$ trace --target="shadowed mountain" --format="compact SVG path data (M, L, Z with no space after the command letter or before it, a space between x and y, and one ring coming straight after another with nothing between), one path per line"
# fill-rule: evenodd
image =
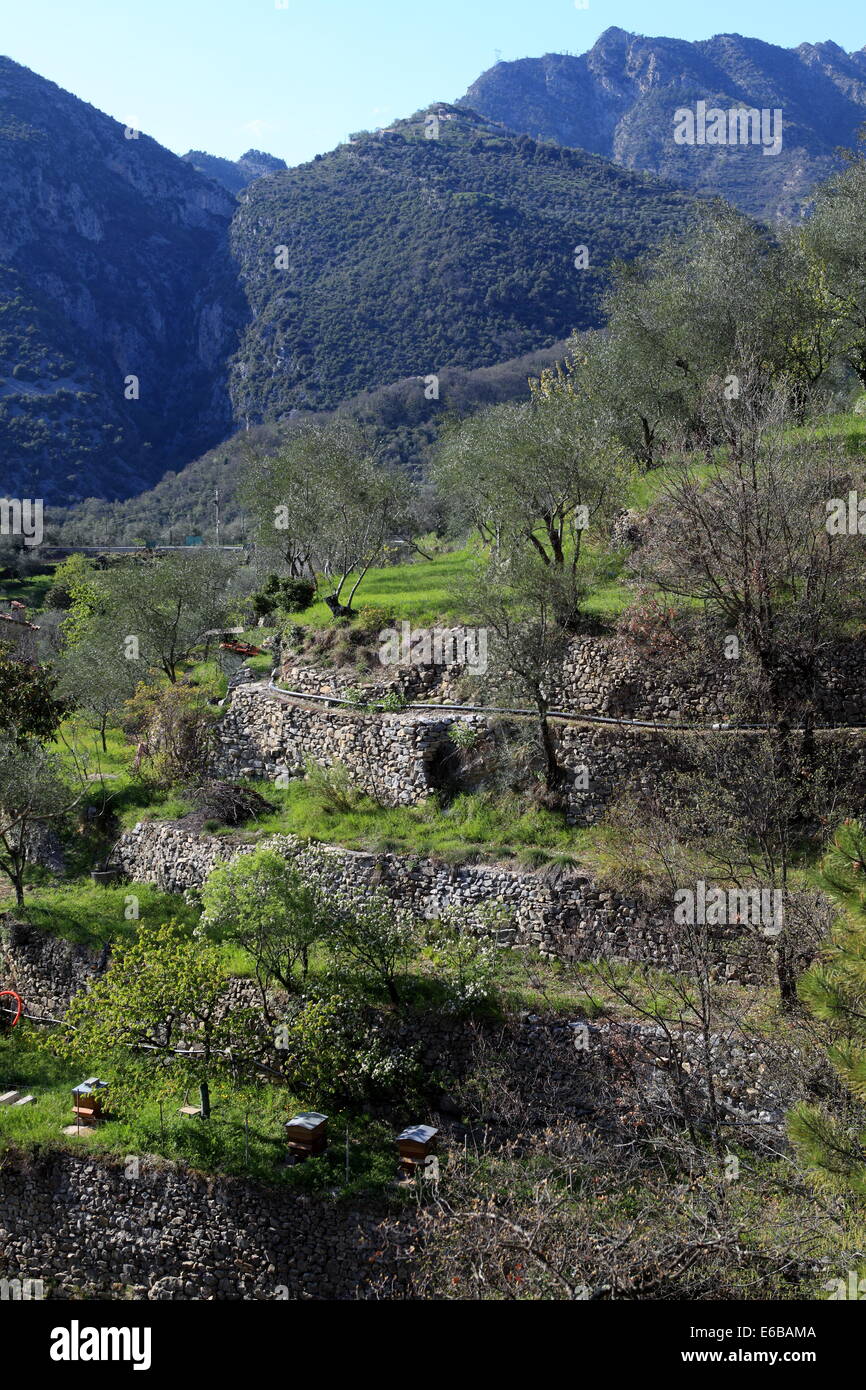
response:
M0 445L2 492L60 502L93 495L121 498L153 484L178 457L185 462L224 435L232 423L225 368L245 312L226 244L234 199L146 135L134 132L13 61L0 57Z

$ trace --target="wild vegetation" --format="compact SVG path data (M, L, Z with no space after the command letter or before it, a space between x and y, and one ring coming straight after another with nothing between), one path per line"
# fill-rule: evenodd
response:
M420 1179L415 1296L443 1298L820 1298L831 1280L866 1263L862 1231L864 888L863 782L855 759L817 757L817 670L863 635L862 532L847 533L848 497L864 487L862 399L866 234L853 212L866 193L866 160L857 155L819 198L814 223L774 240L728 209L709 209L691 232L618 276L605 301L606 331L575 338L560 364L540 370L523 400L504 399L447 422L426 475L412 480L360 418L299 419L248 440L246 482L238 495L254 545L231 560L209 548L63 561L41 586L41 662L9 647L0 656L0 858L10 933L52 933L101 950L98 969L61 1018L27 1019L0 1042L4 1080L40 1090L39 1105L1 1114L8 1141L61 1144L62 1092L84 1072L110 1080L111 1114L87 1142L301 1186L415 1199L416 1188L394 1190L389 1145L403 1123L435 1116L443 1142L438 1178ZM304 775L246 784L218 772L219 721L250 644L265 673L288 653L323 671L351 666L381 627L456 617L487 632L491 654L478 702L530 710L497 726L500 760L481 784L400 808L354 784L348 767L310 760ZM602 950L590 961L503 950L513 914L490 902L472 932L454 908L422 923L383 890L337 892L317 842L446 858L481 858L559 876L575 871L646 910L672 909L678 891L703 879L723 892L778 894L785 916L749 940L761 967L746 981L718 969L711 922L676 918L681 969L667 971ZM750 726L748 742L714 737L712 729L670 731L678 755L660 778L618 786L601 825L571 825L555 700L571 642L602 633L653 672L729 688L734 722ZM249 851L219 865L181 898L98 879L120 830L145 817L173 819ZM286 1169L279 1128L293 1108L326 1109L347 1132L346 1148ZM373 718L405 707L398 693L369 701L361 688L346 700ZM429 152L419 138L407 157L431 178L454 151ZM551 179L568 161L527 145L519 157ZM499 217L479 191L466 217ZM471 764L474 749L464 723L454 749ZM738 1067L747 1072L739 1103L725 1089ZM268 843L276 831L297 836L294 850ZM364 135L345 159L373 158ZM846 527L827 525L841 497ZM256 196L280 197L280 175Z

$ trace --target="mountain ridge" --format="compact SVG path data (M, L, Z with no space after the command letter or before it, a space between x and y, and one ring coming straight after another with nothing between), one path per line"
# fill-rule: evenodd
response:
M499 63L482 74L456 102L531 136L598 153L627 168L645 170L696 193L717 193L752 215L769 220L799 218L815 185L838 167L837 147L851 144L866 116L866 47L849 54L830 41L787 49L734 33L695 42L639 35L611 26L583 55L551 54ZM673 143L673 111L701 99L721 109L739 105L783 110L785 141L779 157L769 160L752 147L686 147Z
M250 185L242 194L232 226L232 249L252 311L231 374L237 414L252 421L298 409L330 409L347 396L415 373L422 376L448 366L471 369L494 364L567 337L571 330L599 326L599 301L613 260L631 258L686 224L694 204L690 196L647 174L623 170L596 154L535 142L462 107L438 102L380 132L357 132L348 143L299 167ZM588 247L589 266L576 269L576 251Z

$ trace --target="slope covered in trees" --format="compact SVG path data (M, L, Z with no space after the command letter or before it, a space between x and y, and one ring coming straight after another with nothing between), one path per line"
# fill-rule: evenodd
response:
M613 260L633 257L685 223L691 200L650 177L623 172L601 158L516 136L473 115L440 105L380 134L361 132L331 154L253 185L242 199L232 227L232 245L252 314L233 372L232 389L237 417L255 420L301 408L332 407L351 394L411 375L438 373L448 366L483 367L556 342L572 330L600 324L599 300Z
M133 131L9 59L0 59L0 400L0 434L5 490L58 503L93 495L123 497L154 483L177 456L188 460L228 431L231 417L224 368L244 312L225 245L234 200L143 133Z

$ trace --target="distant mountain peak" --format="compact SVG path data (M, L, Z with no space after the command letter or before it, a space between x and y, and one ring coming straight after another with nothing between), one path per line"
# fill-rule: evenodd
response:
M699 42L637 35L612 25L582 55L554 54L499 63L481 75L457 103L511 130L604 156L629 169L651 172L695 193L724 196L750 214L769 220L798 220L815 187L839 166L838 147L854 145L866 114L866 48L850 54L830 40L787 49L736 33L723 33ZM674 111L702 100L712 107L747 107L782 111L783 142L771 160L755 145L690 146L674 142Z
M602 33L597 40L595 46L603 45L614 40L627 39L631 39L637 37L634 33L625 30L618 26L608 26Z
M268 153L251 148L235 162L200 150L189 151L182 158L208 178L219 184L233 194L237 195L256 179L287 170L285 161Z

